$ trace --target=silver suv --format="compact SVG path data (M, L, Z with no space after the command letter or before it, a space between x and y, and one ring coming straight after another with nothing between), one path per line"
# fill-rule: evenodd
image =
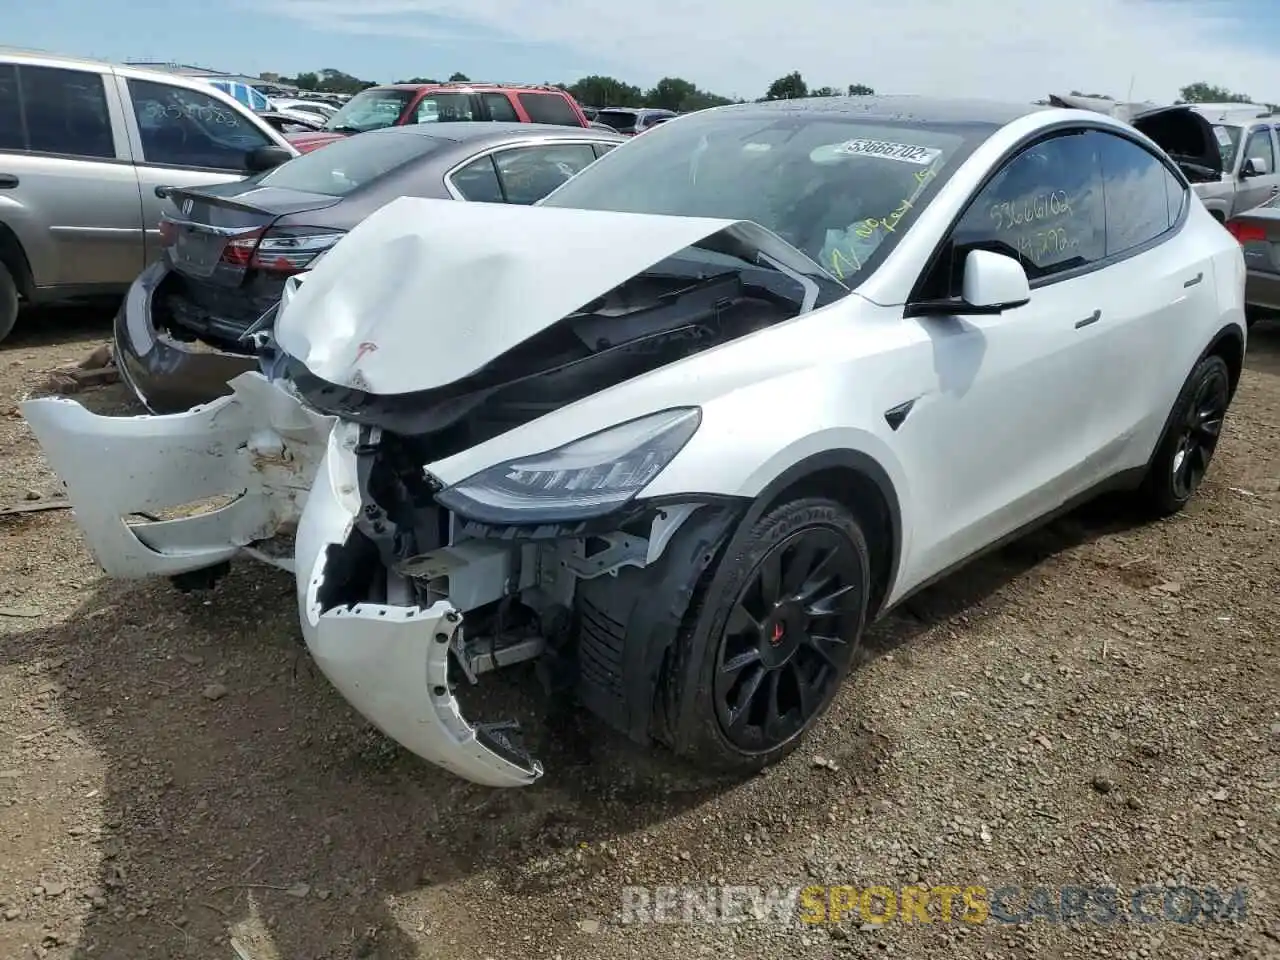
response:
M20 301L37 302L89 295L123 293L147 264L159 257L160 187L197 185L240 179L298 155L283 136L228 95L199 80L106 63L0 48L0 340L12 331Z
M1210 122L1222 157L1223 172L1220 181L1196 185L1196 190L1207 208L1220 220L1225 221L1280 195L1280 167L1276 164L1280 153L1275 126L1280 118L1270 115L1268 108L1252 105L1225 104L1219 105L1200 104L1192 108Z

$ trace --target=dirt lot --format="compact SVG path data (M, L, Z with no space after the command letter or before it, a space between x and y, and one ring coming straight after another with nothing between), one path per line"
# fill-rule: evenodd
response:
M290 578L244 563L211 594L180 595L166 583L108 582L96 571L66 510L0 520L0 958L392 958L1007 957L1280 957L1280 327L1257 327L1225 441L1199 499L1178 519L1142 527L1105 503L1072 516L951 578L875 629L865 663L812 740L784 765L745 784L712 786L665 777L584 721L577 735L541 732L545 781L526 791L488 792L426 767L369 730L309 663L298 636ZM949 922L868 924L857 910L839 926L788 926L749 915L740 923L620 924L624 885L811 885L1117 886L1123 904L1135 888L1152 884L1155 923ZM0 352L0 506L59 492L13 404L62 362L80 359L106 335L106 316L82 311L35 315ZM1248 891L1244 918L1178 924L1163 917L1163 892L1179 885ZM83 396L95 409L129 410L118 386Z

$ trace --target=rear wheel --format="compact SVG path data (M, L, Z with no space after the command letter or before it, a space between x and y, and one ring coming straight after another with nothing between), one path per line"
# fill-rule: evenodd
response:
M1167 516L1180 511L1197 491L1207 471L1221 434L1230 400L1230 375L1228 365L1221 356L1212 355L1200 361L1186 381L1177 399L1143 486L1142 495L1146 505L1158 515Z
M668 706L675 751L705 768L746 773L774 763L790 753L829 706L854 661L866 617L870 567L867 543L856 519L843 505L824 498L804 498L776 507L755 523L741 550L726 555L721 563L731 565L723 578L713 569L706 572L700 601L677 648L680 656L669 679Z
M0 341L4 340L11 332L14 326L18 315L19 301L17 288L13 278L6 266L0 262Z

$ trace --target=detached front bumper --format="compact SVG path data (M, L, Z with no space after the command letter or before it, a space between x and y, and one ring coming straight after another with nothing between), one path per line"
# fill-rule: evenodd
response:
M212 567L246 550L289 570L293 558L260 551L257 546L296 527L336 418L312 412L278 384L254 372L233 378L230 395L186 412L162 416L110 417L95 415L73 400L44 397L24 402L21 409L56 474L66 485L76 518L91 551L109 576L126 578L172 575ZM188 505L190 514L170 519L135 519ZM201 509L209 501L231 498L225 505Z
M541 777L544 768L508 736L509 724L469 723L450 690L450 650L461 641L462 614L446 599L421 609L406 590L404 604L323 601L336 554L349 542L362 502L355 457L359 427L311 411L281 385L255 372L231 380L231 395L187 412L163 416L102 417L65 398L29 400L21 407L54 470L65 483L88 547L109 575L126 578L172 575L208 568L245 552L295 572L301 626L308 648L323 673L361 715L412 752L470 781L494 787L526 786ZM234 495L232 503L178 519L132 522L130 517ZM267 543L285 533L295 534L291 547L274 556Z
M327 606L321 601L334 558L352 535L361 505L356 473L356 429L344 423L330 435L327 452L298 527L295 560L301 627L310 653L326 677L368 721L415 754L470 781L493 787L516 787L531 784L543 774L543 767L504 734L509 724L470 724L462 715L449 683L449 655L462 627L462 614L445 599L426 607L370 603Z
M114 322L114 354L123 379L140 401L149 411L160 414L180 412L230 393L229 382L244 372L257 370L259 365L255 355L228 352L199 341L180 341L156 326L153 317L153 301L156 291L169 273L168 265L162 260L149 265L132 284Z

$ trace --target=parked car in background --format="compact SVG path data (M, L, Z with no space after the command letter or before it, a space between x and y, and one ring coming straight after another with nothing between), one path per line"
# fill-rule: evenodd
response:
M1280 120L1263 107L1234 105L1196 105L1193 109L1211 123L1216 142L1221 152L1223 170L1218 182L1198 185L1197 192L1206 206L1220 221L1225 221L1280 195L1280 167L1276 164L1280 154L1280 143L1277 139L1277 125Z
M166 255L137 277L115 323L115 355L123 377L148 410L163 412L185 409L228 392L227 380L257 366L253 344L245 339L246 331L277 305L286 279L303 271L373 211L400 196L532 205L624 139L616 133L514 123L477 122L391 127L338 141L244 182L172 191L161 223Z
M1226 221L1225 226L1241 245L1247 272L1245 295L1247 321L1251 325L1259 320L1280 320L1280 197L1274 197L1261 205L1245 211Z
M286 137L290 134L316 132L323 129L324 119L315 114L311 114L300 111L273 111L258 112L257 116L262 120Z
M143 268L160 255L158 186L184 186L240 179L299 155L285 137L233 98L197 79L92 61L0 48L0 340L12 330L20 303L124 292Z
M588 127L589 121L573 97L560 88L543 85L523 85L459 82L427 84L396 84L369 88L355 95L327 121L322 132L291 136L291 141L301 152L311 150L347 135L393 126L445 122L517 122Z
M299 111L314 114L323 121L327 120L335 114L339 108L323 101L311 99L271 97L271 103L274 108L280 110Z
M625 135L632 136L638 134L678 115L675 111L653 108L611 108L600 109L594 118L596 122L605 124Z

